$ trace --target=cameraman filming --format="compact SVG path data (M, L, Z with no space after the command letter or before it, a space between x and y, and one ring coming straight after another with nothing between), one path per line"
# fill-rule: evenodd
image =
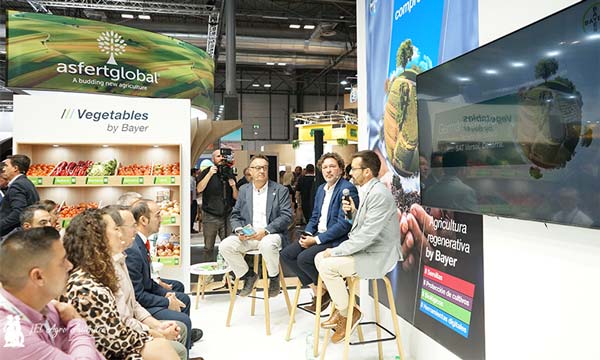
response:
M199 177L199 181L197 187L197 191L202 193L202 226L206 251L213 251L217 233L222 240L232 233L229 217L238 194L236 186L235 173L233 166L233 155L230 149L217 149L212 154L212 161L214 165L202 171Z

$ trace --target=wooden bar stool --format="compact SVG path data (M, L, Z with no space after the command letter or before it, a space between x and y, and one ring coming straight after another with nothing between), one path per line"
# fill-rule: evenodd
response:
M296 320L296 308L316 316L320 318L329 316L329 314L321 315L321 305L322 297L321 299L323 283L319 275L319 280L317 284L321 284L321 290L317 285L317 308L315 312L310 311L303 308L302 306L310 304L310 302L298 304L298 301L300 297L300 291L302 288L302 284L299 279L296 288L296 293L294 297L294 302L292 305L292 311L290 315L290 320L285 338L286 342L290 340L292 333L292 329Z
M377 279L371 279L374 292L374 302L376 322L360 322L357 329L360 331L362 325L372 324L376 326L377 334L377 339L374 340L364 341L359 332L359 342L355 343L350 343L350 333L352 326L352 310L355 305L355 297L356 293L354 284L360 282L360 278L356 276L345 279L348 281L350 290L349 297L349 304L348 308L349 314L346 324L346 336L344 340L344 352L343 359L348 360L349 345L362 345L377 342L379 359L383 360L383 350L381 342L395 340L396 342L400 359L404 359L404 354L401 339L393 293L390 281L385 275L382 279L385 284L394 329L393 333L381 325L379 306L379 296L377 284ZM327 330L320 359L324 359L331 332ZM391 337L381 339L381 330L387 332Z
M319 274L318 278L317 289L317 296L316 311L313 313L310 311L303 309L302 310L315 315L314 330L313 356L317 357L319 353L318 348L319 350L320 328L321 318L331 316L331 312L330 314L321 315L321 310L323 287L323 283ZM296 310L299 306L307 304L298 304L298 301L301 287L301 283L298 283L290 317L286 337L286 341L289 341L291 337L291 333L295 319ZM358 332L360 341L363 341L363 334L361 329L359 327ZM355 286L359 286L358 282Z
M251 316L254 316L256 299L263 299L265 308L265 323L267 336L271 336L270 327L270 309L268 291L268 285L269 281L267 272L266 263L263 256L262 261L262 279L257 280L257 283L254 288L250 297L252 297ZM239 285L239 278L236 277L230 298L230 302L226 325L228 327L229 327ZM289 314L291 310L291 306L283 272L281 265L279 265L279 276L280 284L283 290L283 294L285 299ZM253 268L254 272L258 274L258 263L260 254L259 250L253 250L246 253L248 255L253 255L254 259ZM265 297L261 298L256 296L256 289L262 280L263 296Z

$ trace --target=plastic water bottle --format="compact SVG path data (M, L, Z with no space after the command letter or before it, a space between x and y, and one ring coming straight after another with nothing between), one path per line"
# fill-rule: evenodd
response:
M218 252L217 257L217 265L218 269L225 269L226 267L226 263L220 252Z
M305 356L306 360L313 360L315 359L313 355L314 343L314 338L313 334L310 330L306 335L306 339Z

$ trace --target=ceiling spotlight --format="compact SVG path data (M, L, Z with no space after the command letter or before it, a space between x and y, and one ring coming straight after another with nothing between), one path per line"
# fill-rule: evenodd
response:
M343 89L348 90L352 90L352 87L346 87Z
M138 18L142 20L151 20L151 19L150 15L145 14L142 14L138 15Z
M574 44L572 45L577 44L581 42L578 40L574 40L576 41L572 41L571 44Z
M490 75L494 75L498 74L498 70L494 69L486 69L485 68L484 73Z
M523 62L511 62L511 64L509 64L513 67L517 67L516 68L520 67L524 67L525 65L525 63Z
M288 63L280 62L278 63L277 64L277 65L282 66L286 66L287 64Z
M57 148L61 146L57 144L53 144L52 147Z
M345 80L343 80L339 82L341 83L339 84L343 85L347 85L349 83Z
M256 83L253 83L252 86L255 87L260 87L260 84Z
M104 144L103 143L102 148L107 148L110 146L106 144Z
M161 146L157 145L153 145L153 148L158 148Z
M600 39L600 34L591 34L586 37L587 40L595 40Z
M471 78L467 77L457 77L457 80L461 82L467 82L471 81Z
M271 84L267 83L263 85L265 88L270 88L271 86Z
M134 19L134 15L130 14L121 14L121 17L125 19Z
M266 65L273 66L276 64L273 62L266 62Z
M299 24L291 24L290 23L289 28L294 29L300 29L301 27L301 25Z
M545 54L549 57L552 57L560 55L560 51L554 50L556 51L550 51Z
M307 30L310 30L315 29L315 25L307 24L302 27Z
M220 104L222 105L219 105L219 108L224 108L224 104Z

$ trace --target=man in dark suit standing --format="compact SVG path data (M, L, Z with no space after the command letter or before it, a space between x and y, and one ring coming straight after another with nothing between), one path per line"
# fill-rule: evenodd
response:
M163 279L158 283L151 278L150 245L148 237L159 230L161 219L159 206L154 201L143 199L134 203L131 208L136 223L137 233L133 244L125 251L127 268L134 288L136 301L158 320L173 320L183 322L189 330L186 345L189 350L193 343L202 337L202 330L192 328L190 317L190 297L184 293L184 285L179 281Z
M268 180L268 159L262 155L256 155L251 159L250 167L252 175L252 182L241 187L238 196L236 204L231 214L231 226L234 230L234 234L224 239L219 246L219 251L234 272L237 278L244 280L244 286L238 295L245 296L250 294L258 278L257 274L249 268L244 259L244 254L249 251L259 249L265 261L269 279L268 297L273 297L279 294L280 286L278 277L279 273L279 251L282 245L282 241L287 241L288 236L287 231L292 219L292 213L289 190L285 187L273 181ZM245 235L240 233L243 226L250 224L255 232Z
M25 175L29 168L31 161L26 155L16 154L7 157L4 161L4 168L2 174L8 182L8 187L0 204L0 236L4 236L20 225L20 215L26 207L40 200L39 195L34 185Z
M297 194L297 199L300 200L299 203L302 210L303 216L306 223L310 220L313 208L314 191L315 181L315 169L313 164L308 164L305 169L305 173L298 180L295 190Z
M321 171L326 182L317 188L312 215L299 242L294 242L285 247L281 253L282 261L288 265L297 275L303 286L309 285L315 295L318 276L318 272L315 266L314 261L316 254L328 248L335 247L348 238L347 234L351 228L351 223L345 219L345 214L341 209L343 190L347 188L356 205L360 202L356 187L342 177L344 170L344 161L338 153L326 153L319 159L317 166ZM322 297L322 311L328 306L330 301L329 293L325 292ZM316 308L316 297L313 297L313 303L304 308L314 312Z

